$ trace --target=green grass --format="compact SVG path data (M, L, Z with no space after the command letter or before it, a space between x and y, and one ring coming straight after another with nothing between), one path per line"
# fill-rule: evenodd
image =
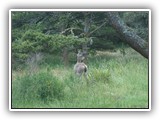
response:
M89 84L87 85L85 78L80 79L75 76L73 70L73 65L65 67L59 63L61 62L56 62L50 66L51 62L47 59L50 62L45 62L45 65L43 65L35 72L28 72L28 68L21 71L13 71L12 74L13 78L12 83L12 108L148 108L148 61L140 55L131 49L127 49L124 57L118 52L113 53L105 51L103 52L97 52L97 56L90 56L88 60L88 67L89 69L88 74Z

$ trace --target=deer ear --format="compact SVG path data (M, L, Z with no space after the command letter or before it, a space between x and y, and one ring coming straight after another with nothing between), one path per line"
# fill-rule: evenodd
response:
M86 58L83 56L82 59L83 60Z

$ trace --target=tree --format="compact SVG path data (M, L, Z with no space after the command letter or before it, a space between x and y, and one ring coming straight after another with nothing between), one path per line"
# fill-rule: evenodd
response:
M111 24L116 31L122 35L124 41L128 43L129 45L130 46L135 50L141 54L143 56L148 59L149 57L149 53L148 42L147 42L139 36L129 28L119 16L118 12L108 12L106 13L109 20Z
M143 39L148 40L148 13L144 12L122 12L119 14L115 12L107 12L108 20L106 16L106 12L35 12L27 11L29 12L19 11L13 11L12 14L12 57L14 61L18 63L25 62L25 60L33 54L39 53L58 54L62 56L64 65L67 65L69 61L69 52L75 52L79 49L81 49L85 52L87 56L90 51L94 52L97 50L113 50L119 48L122 44L122 40L126 41L130 46L145 56L148 53L147 42ZM108 24L110 19L112 25ZM117 34L117 30L119 33L121 34ZM126 43L124 45L126 48Z

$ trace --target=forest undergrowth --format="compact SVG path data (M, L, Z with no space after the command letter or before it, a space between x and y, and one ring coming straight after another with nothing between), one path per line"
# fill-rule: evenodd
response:
M131 49L126 49L126 55L123 56L119 51L115 52L103 51L97 51L97 54L93 56L89 56L87 61L88 71L88 78L89 82L87 85L85 77L80 78L77 77L74 73L73 68L75 62L70 62L68 66L66 67L62 64L59 57L57 56L54 57L50 55L44 57L39 65L32 65L25 66L20 69L12 70L12 92L12 108L148 108L148 88L149 84L148 75L148 60L146 59L130 48Z

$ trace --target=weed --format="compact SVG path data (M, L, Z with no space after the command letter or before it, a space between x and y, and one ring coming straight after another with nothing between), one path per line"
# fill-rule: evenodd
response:
M91 73L91 77L93 80L97 82L101 82L106 83L108 80L109 82L110 77L110 73L108 69L99 69L101 68L97 69L96 68L92 70Z
M47 72L48 71L40 71L40 72L33 74L27 74L21 77L16 78L13 82L12 84L12 88L13 94L12 93L13 104L14 106L14 102L21 102L21 101L25 102L42 101L46 102L47 101L51 101L57 99L63 99L64 95L64 84L60 81L53 75L52 74Z
M88 64L88 72L89 86L86 85L85 79L78 78L73 71L73 65L65 68L62 64L59 56L54 56L54 58L50 55L46 55L47 58L43 58L45 62L41 64L38 71L31 74L25 68L18 71L13 70L12 91L12 107L15 108L147 108L148 106L148 72L148 61L144 58L131 49L126 49L126 55L123 57L120 53L114 52L97 52L97 56L90 56Z

